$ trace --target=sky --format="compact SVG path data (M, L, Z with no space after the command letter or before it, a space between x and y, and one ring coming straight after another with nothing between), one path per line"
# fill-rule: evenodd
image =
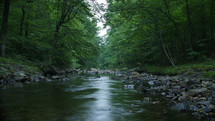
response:
M104 28L105 20L103 21L98 21L97 24L98 27L101 28L98 32L98 36L103 37L106 33L107 35L107 29L108 31L109 27ZM106 0L94 0L97 2L101 5L104 4L102 5L107 6L104 8L107 8L108 4ZM100 14L103 15L106 13L101 11L100 10Z

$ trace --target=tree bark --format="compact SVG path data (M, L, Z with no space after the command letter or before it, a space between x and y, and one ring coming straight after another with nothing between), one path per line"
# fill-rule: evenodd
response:
M170 52L168 48L166 50L165 44L164 46L163 38L159 39L161 40L162 47L164 51L166 56L172 65L174 68L175 66L174 61Z
M1 36L2 40L1 47L1 56L4 57L5 57L5 50L6 46L7 32L8 20L9 14L10 4L10 0L5 0L4 7L3 15L2 28Z
M49 57L50 64L52 64L54 53L55 55L55 51L58 38L60 28L61 24L60 22L56 25L56 29L54 35L54 39L52 43L52 46L50 58Z
M28 31L29 27L28 29L29 23L27 22L25 22L25 36L26 38L29 34L29 29Z
M75 4L73 7L71 2L70 5L67 5L67 0L63 0L61 14L61 16L59 20L56 25L56 29L54 35L54 40L52 41L52 45L51 52L49 60L50 64L52 64L53 58L55 54L55 50L56 48L59 35L60 27L64 24L68 22L74 18L75 18L75 17L77 14L76 6L80 5L79 4ZM58 8L57 10L57 17L58 19L58 14L59 10ZM59 0L58 3L59 4ZM59 5L58 6L59 9Z
M22 36L23 34L23 26L25 18L26 11L24 7L23 5L21 9L22 9L22 16L20 26L20 30L19 35Z
M210 37L211 41L214 41L214 14L215 12L214 7L215 3L214 0L210 0Z
M206 26L205 13L205 9L204 0L201 0L201 13L202 11L201 16L201 39L206 39Z
M191 23L191 19L189 5L189 1L188 0L184 0L186 1L186 11L187 21L188 31L188 35L190 43L190 48L193 49L193 36L191 26L192 26Z

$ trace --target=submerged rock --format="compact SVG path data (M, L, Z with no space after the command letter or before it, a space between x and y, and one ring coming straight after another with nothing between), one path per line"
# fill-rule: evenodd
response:
M146 102L152 101L152 98L150 97L146 97L142 100L144 101L148 101Z
M185 103L179 103L175 105L175 107L174 105L172 109L179 111L185 111L187 108Z
M52 76L52 79L60 79L62 77L55 75L57 76Z
M134 89L134 85L125 85L122 87L130 89Z

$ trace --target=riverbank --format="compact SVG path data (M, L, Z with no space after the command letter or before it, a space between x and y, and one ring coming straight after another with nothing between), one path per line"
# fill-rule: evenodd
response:
M112 79L117 79L121 80L125 83L124 87L129 88L133 88L133 87L142 93L156 94L160 94L166 97L169 101L168 105L166 106L169 106L174 110L191 113L196 117L202 120L210 121L214 121L215 119L215 79L213 78L207 78L203 76L202 75L200 71L196 72L195 69L185 70L184 72L177 75L172 76L166 75L158 75L145 73L140 71L139 68L135 68L135 69L119 71L115 70L99 70L93 69L86 71L81 71L82 73L93 74L101 74L105 73L117 75L112 77ZM156 102L151 102L154 103L159 103L159 101L156 101L151 98L152 97L147 97L146 100L149 101L154 101ZM188 72L192 71L192 73L188 73ZM131 86L130 83L134 83Z
M149 93L153 94L155 93L159 93L169 99L169 103L168 105L172 107L172 109L184 112L193 112L193 116L194 115L200 119L211 120L215 120L215 102L215 81L214 79L187 77L181 75L173 76L161 76L148 74L144 73L132 72L132 73L118 76L117 79L129 80L133 82L135 88L141 92L144 93Z
M201 74L208 72L210 73L214 71L213 70L212 68L206 68L202 69L195 67L197 68L191 68L179 73L178 74L173 76L165 75L158 75L145 73L139 70L141 68L137 68L126 71L105 71L109 73L111 73L117 75L111 78L114 79L119 79L124 81L126 87L134 87L131 85L127 85L126 83L131 81L134 85L135 89L142 93L158 94L159 93L169 99L168 107L169 106L171 106L173 110L175 110L183 112L190 112L196 117L203 120L210 121L214 121L215 119L215 79ZM92 73L94 71L98 73L104 73L106 72L104 71L100 70L95 71L96 70L95 69L90 71L88 71L88 73ZM150 98L150 97L146 99L154 100ZM209 70L207 71L203 70L205 69Z
M67 81L73 73L77 73L77 71L72 69L65 69L59 70L61 69L55 69L54 67L48 66L42 66L36 63L34 63L30 61L23 60L13 59L0 58L0 87L4 87L4 85L18 83L27 83L36 82L42 80L50 81L54 80Z

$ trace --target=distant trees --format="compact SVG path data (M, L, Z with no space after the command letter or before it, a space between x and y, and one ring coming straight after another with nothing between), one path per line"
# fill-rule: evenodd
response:
M170 65L174 66L180 64L196 61L201 61L210 58L214 58L215 49L211 47L215 44L214 35L215 35L214 30L215 25L213 21L215 21L215 9L213 0L146 0L109 0L109 8L106 15L107 23L111 28L108 34L108 38L105 45L103 45L103 53L112 53L112 54L106 57L108 55L102 55L100 59L109 58L105 61L104 66L111 68L116 67L129 67L140 66L145 64L160 65Z

